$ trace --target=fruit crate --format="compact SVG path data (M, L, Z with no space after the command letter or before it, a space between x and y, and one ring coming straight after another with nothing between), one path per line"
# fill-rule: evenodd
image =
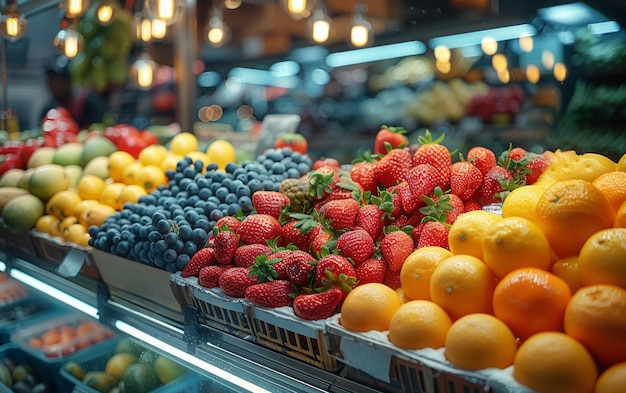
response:
M0 225L0 249L7 251L8 250L13 250L22 254L30 256L37 256L31 233L30 232L24 233L16 233L8 230ZM3 222L0 218L0 224Z
M330 353L340 362L346 364L346 377L376 389L391 392L438 393L531 393L532 391L516 382L512 375L512 366L505 369L488 369L476 371L467 371L459 369L450 364L445 358L443 349L403 350L390 343L387 337L387 332L370 331L364 333L352 332L342 327L339 322L339 314L325 320L325 325L330 339Z
M95 350L90 351L73 358L72 361L78 364L85 373L93 371L104 371L109 358L115 354L117 340L112 340L105 345L101 346ZM152 393L197 393L207 391L205 388L206 383L198 374L188 371L174 381L162 385L150 391ZM64 381L64 388L68 391L75 393L99 393L99 391L87 385L64 369L60 368L60 375Z
M288 306L276 308L267 308L254 305L250 305L249 309L251 316L256 342L259 344L327 371L337 371L342 365L331 356L328 349L329 340L326 334L324 321L309 321L301 319L295 315L292 308Z
M48 302L45 298L31 294L27 294L26 297L22 298L17 301L3 305L0 301L0 344L8 343L12 334L25 328L42 322L48 319L60 316L64 312L63 308L58 307L52 303ZM0 292L2 292L2 283L0 283Z
M226 295L218 288L206 288L199 285L197 277L180 278L173 278L179 287L185 285L184 295L180 296L181 308L188 304L197 308L198 312L198 319L200 323L241 338L249 339L254 337L254 331L248 309L249 305L243 299L233 298Z
M95 280L100 280L101 278L93 257L93 249L80 246L76 244L65 242L59 238L50 236L47 234L36 231L31 231L31 237L38 256L47 261L57 265L56 272L60 275L67 277L72 277L80 274Z
M182 310L170 286L170 272L102 251L97 249L93 249L94 260L103 282L107 285L111 299L130 308L143 313L153 313L179 323L184 321Z
M37 380L48 386L48 391L60 391L56 382L55 374L58 372L47 364L43 364L35 357L31 354L21 349L17 344L11 343L7 343L0 346L0 363L5 359L11 359L16 364L24 364L28 365L34 369ZM5 385L0 378L0 393L13 393L14 391L6 385Z

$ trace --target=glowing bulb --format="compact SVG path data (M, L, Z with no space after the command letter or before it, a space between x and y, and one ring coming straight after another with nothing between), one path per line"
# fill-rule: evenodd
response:
M521 50L525 52L530 52L533 50L534 44L533 37L531 36L521 36L519 39L519 45Z
M107 24L111 22L113 17L114 10L112 6L107 3L103 3L98 7L97 12L97 17L98 21L102 24Z
M354 25L351 29L351 43L356 47L361 47L367 45L369 37L369 30L367 26L363 25Z
M64 55L68 58L74 58L78 54L79 50L79 40L78 33L74 31L66 31L66 34L64 50Z
M139 69L138 70L138 77L137 82L140 87L142 87L146 88L152 85L153 78L153 74L152 70L148 67L143 67Z
M481 48L484 53L488 55L492 55L495 54L498 48L498 44L493 37L487 36L481 40Z
M508 63L507 59L505 55L500 53L493 56L492 61L492 65L495 70L499 72L501 72L505 71L508 67Z
M209 29L207 36L208 39L211 43L216 44L220 43L224 39L225 33L224 35L224 30L220 27L214 27Z
M554 58L554 54L550 51L545 49L542 53L542 64L543 64L545 68L550 69L554 66L555 59Z
M315 42L321 43L327 41L329 37L330 33L330 24L327 20L323 19L320 19L313 21L312 30L312 37Z
M157 4L157 13L160 19L161 18L167 20L172 19L174 15L174 2L171 0L159 0Z
M435 65L437 70L441 73L446 74L450 72L451 70L451 63L448 61L441 61L437 60Z
M508 70L503 70L505 71L501 71L497 72L497 76L500 81L505 84L507 84L510 80L510 74Z
M553 72L554 76L557 81L562 82L566 79L567 75L567 68L564 63L558 62L554 64L554 68Z
M150 41L152 34L152 24L150 20L146 18L141 20L140 27L139 37L142 41L146 42Z
M440 62L449 62L451 58L451 54L450 49L445 46L439 45L434 50L434 55L437 61Z
M149 88L153 85L154 79L154 75L156 71L156 64L149 55L149 54L145 52L140 54L135 61L131 66L130 71L132 76L135 83L139 88L144 90Z
M166 36L167 30L167 24L161 19L154 19L150 21L151 27L151 36L156 39L162 39Z
M305 0L288 0L287 7L288 7L288 11L293 14L299 14L303 13L306 9L307 5L307 1Z
M529 82L535 84L539 81L540 77L540 72L539 68L535 65L533 64L529 64L526 68L526 77Z
M83 4L82 0L68 0L68 4L67 13L70 16L77 16L83 13Z
M223 0L222 4L225 8L233 10L234 9L236 9L241 6L242 2L242 0Z
M8 17L6 20L6 32L8 36L12 37L16 37L19 33L19 19L15 17Z

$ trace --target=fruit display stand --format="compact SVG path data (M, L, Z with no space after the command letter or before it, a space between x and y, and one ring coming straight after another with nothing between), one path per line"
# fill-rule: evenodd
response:
M36 256L36 250L33 243L32 236L28 233L18 233L12 232L0 226L0 250L7 250L16 251L27 255Z
M55 370L48 367L38 367L39 363L36 357L29 353L23 350L17 345L13 343L8 343L0 346L0 361L8 359L16 364L21 364L36 368L36 379L49 388L56 387L55 382ZM12 389L7 386L0 379L0 393L15 393Z

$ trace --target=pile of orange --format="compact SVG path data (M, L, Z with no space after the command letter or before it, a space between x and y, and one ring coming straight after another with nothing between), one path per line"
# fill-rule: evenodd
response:
M390 342L404 349L443 348L447 361L460 368L471 369L513 367L513 374L517 381L539 392L598 393L620 391L626 383L626 153L618 163L600 155L558 151L551 154L551 165L534 185L521 187L509 194L502 207L502 216L482 211L469 212L460 216L451 227L449 238L450 251L437 247L418 248L406 260L401 271L402 304L385 324ZM364 303L362 313L367 316L369 303Z

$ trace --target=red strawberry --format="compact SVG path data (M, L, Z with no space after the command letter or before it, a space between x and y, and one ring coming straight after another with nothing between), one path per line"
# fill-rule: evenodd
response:
M448 239L448 235L450 228L450 226L440 222L434 221L429 221L424 224L421 232L417 246L419 248L429 246L436 246L445 248L449 250Z
M400 230L396 230L386 234L380 242L379 248L383 257L387 263L390 270L397 271L395 270L400 270L405 260L415 249L413 238L408 234Z
M217 262L215 255L215 248L201 248L192 256L189 262L183 269L181 275L184 278L193 276L198 277L199 273L202 268L206 266L215 265Z
M310 284L313 273L315 267L312 262L316 261L311 256L311 260L297 260L288 265L286 269L286 273L289 281L290 281L294 284L302 286L307 286Z
M238 228L241 223L241 220L233 216L225 216L219 219L218 219L215 225L218 229L222 230L224 226L230 229L231 231L236 232Z
M374 147L374 154L385 155L391 149L403 148L408 146L408 139L404 135L407 131L401 127L392 127L382 126L375 136Z
M266 214L252 214L246 217L245 217L237 231L238 234L242 243L247 244L267 244L267 241L277 238L280 234L281 230L281 226L278 220L273 216Z
M356 265L358 265L374 254L376 250L374 241L367 231L363 229L356 229L342 233L338 238L335 247L335 249L341 252L341 255L351 260Z
M508 159L514 160L516 161L520 161L524 158L527 153L526 152L523 148L519 147L511 148L508 152Z
M335 170L336 168L332 168L327 166L323 166L313 171L308 174L308 181L309 185L308 194L314 200L318 201L323 199L336 188L335 184L339 182L339 177Z
M550 162L550 158L546 153L538 154L530 153L530 160L526 166L529 172L526 176L526 184L528 185L533 184L548 166Z
M479 146L475 146L468 151L466 155L466 161L477 167L479 169L483 176L492 168L497 165L497 160L495 154L490 149L483 147Z
M234 265L211 265L202 268L199 273L198 278L198 283L202 286L208 288L214 288L219 286L219 278L225 271L234 267Z
M361 162L355 163L351 170L350 175L352 180L360 185L365 191L369 191L375 193L377 189L379 182L375 168L376 168L376 163L372 161L373 162Z
M477 190L475 198L482 207L493 203L503 202L499 196L499 193L504 190L500 181L512 180L512 176L510 172L501 166L495 166L484 176L482 186Z
M215 255L216 261L220 264L225 265L233 263L234 256L236 251L239 246L239 238L236 233L229 230L219 231L215 237L215 245L214 243Z
M333 239L333 235L325 231L320 231L317 235L311 238L311 251L311 255L318 256L324 253L321 251L325 248L331 247L330 243Z
M478 167L466 161L459 161L451 165L451 175L450 179L451 191L464 201L470 199L482 183L483 175Z
M418 206L423 204L421 201L421 195L431 195L436 186L440 186L439 181L439 176L436 169L433 165L425 163L427 164L418 164L409 170L406 177L407 182L414 197L419 200Z
M466 212L476 210L481 210L482 208L482 206L475 200L473 199L471 199L467 201L464 201L464 212Z
M356 217L360 207L359 202L353 199L343 199L341 200L332 200L323 205L320 211L320 213L325 219L329 221L331 227L335 230L347 229L355 226Z
M387 265L385 261L381 259L375 258L368 258L359 265L355 267L355 272L357 280L359 285L372 282L383 283L387 269Z
M333 168L340 168L340 164L338 160L333 158L321 158L314 161L312 167L313 171L325 166Z
M267 214L272 216L277 219L279 218L284 208L289 205L290 201L289 197L286 195L276 191L270 191L258 190L252 196L252 202L257 214Z
M448 203L452 206L452 210L447 212L446 213L446 224L450 224L454 223L460 214L464 213L465 209L465 205L461 198L454 194L447 194L449 199L448 198Z
M418 223L420 224L414 226L412 231L411 232L411 236L414 242L414 244L418 244L422 232L425 224L423 223Z
M243 298L245 294L245 290L248 286L259 283L256 277L250 275L250 271L248 268L234 267L223 272L219 279L219 286L223 293L229 296L239 298Z
M264 254L268 255L272 252L269 246L264 244L251 244L249 245L243 245L237 248L234 255L234 264L238 267L249 267L256 262L256 257Z
M367 231L372 239L377 239L382 234L382 230L384 226L384 222L385 212L378 206L374 204L366 204L368 205L361 206L357 215L355 225ZM391 204L391 208L393 208L393 204Z
M280 238L278 243L280 247L285 247L291 244L302 250L308 250L310 244L310 240L309 236L312 229L310 225L304 226L304 222L300 220L293 220L284 224L281 228ZM310 223L314 224L314 220L309 220Z
M399 184L395 187L400 198L402 204L402 208L405 213L410 215L415 212L421 203L421 199L412 193L411 189L406 181Z
M293 301L293 309L296 316L306 320L318 320L328 318L334 314L343 297L342 291L337 288L332 288L320 293L304 294L298 295Z
M281 279L282 280L287 279L286 268L287 262L283 260L282 255L283 251L275 253L271 253L268 255L261 255L257 257L254 264L250 266L250 275L255 277L258 282L263 282Z
M244 295L245 299L260 306L273 308L291 305L291 299L290 294L293 290L292 284L288 281L284 280L276 280L250 285L244 291Z
M385 277L383 283L391 288L395 290L401 287L401 281L400 276L401 270L390 270L388 269L385 274Z
M414 153L412 158L413 166L416 166L420 164L429 164L436 168L436 176L440 180L436 183L444 189L449 189L451 159L450 152L446 146L440 144L443 140L445 135L443 134L435 140L432 139L432 136L429 131L426 131L425 136L420 136L418 139L421 144Z
M404 213L401 196L398 191L398 185L387 188L387 191L382 191L381 194L387 193L391 196L390 200L395 208L389 212L389 216L394 219L400 216Z
M386 187L390 187L403 181L406 180L407 171L411 168L412 159L408 150L402 149L394 149L385 155L375 165L376 175L380 182L382 184Z
M355 271L353 265L343 256L335 254L329 254L318 261L315 271L315 282L318 287L328 288L333 287L338 287L343 291L344 296L357 284L355 276Z

